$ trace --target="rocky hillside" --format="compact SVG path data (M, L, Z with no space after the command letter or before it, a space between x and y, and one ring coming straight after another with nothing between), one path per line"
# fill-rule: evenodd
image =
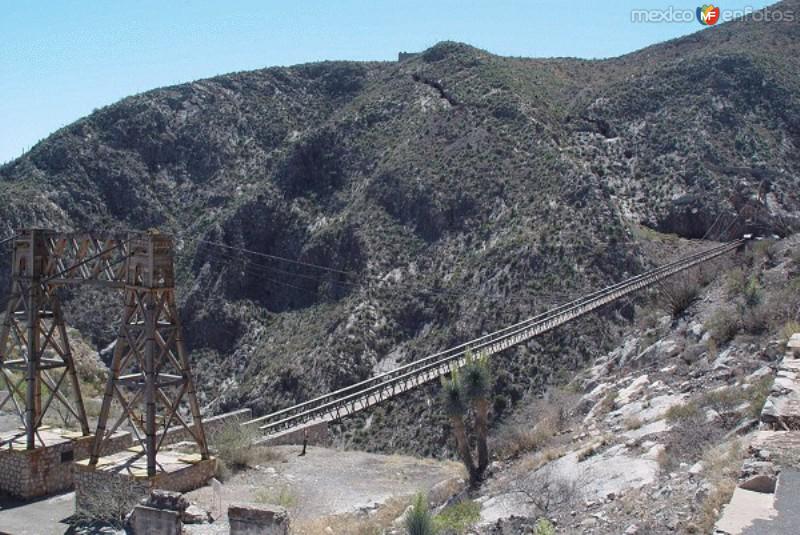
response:
M762 242L745 254L720 265L715 278L691 279L698 298L675 316L659 305L659 298L641 314L622 343L576 375L568 385L524 406L517 415L500 425L495 433L494 450L498 458L486 483L472 496L481 506L481 533L495 535L526 533L543 517L556 524L560 533L609 534L711 533L724 504L728 503L737 484L761 492L772 492L756 486L763 462L743 466L759 429L769 429L768 420L781 430L789 428L774 415L786 411L795 392L785 386L795 375L778 369L790 335L800 328L796 320L800 306L800 256L796 253L799 235L774 244ZM797 456L787 457L796 468Z
M675 251L637 245L648 228L692 238L726 239L747 230L783 235L798 227L800 203L796 190L800 161L800 24L743 20L607 61L505 58L462 44L445 41L402 63L328 62L231 74L136 95L100 110L54 133L22 157L0 168L0 228L39 224L64 228L160 228L178 236L181 306L204 401L211 411L247 405L262 413L360 379L373 372L526 317L549 303L631 274ZM498 384L498 411L582 363L582 346L611 347L631 308L623 306L509 353L509 364ZM114 297L67 295L70 321L103 349L113 338ZM446 438L438 430L421 437L400 437L394 447L432 454ZM331 270L303 267L214 245L209 241L326 266ZM418 417L402 405L392 421ZM7 286L7 254L0 265L0 285ZM800 12L800 2L792 0L778 6Z

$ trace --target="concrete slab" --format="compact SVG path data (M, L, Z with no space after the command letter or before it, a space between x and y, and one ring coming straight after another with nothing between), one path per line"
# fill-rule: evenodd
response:
M6 498L0 499L0 532L10 533L16 535L63 535L70 527L67 521L73 514L74 492L69 492L48 498L34 501L23 501Z
M800 529L800 511L797 506L797 498L800 492L800 471L793 469L784 469L778 480L778 484L774 498L774 508L775 514L769 518L755 518L751 524L742 531L742 535L765 535L798 533Z
M777 516L777 511L774 506L774 495L746 490L737 487L730 502L724 509L721 517L716 526L716 530L727 535L743 535L750 532L744 530L751 527L756 520L768 520ZM769 533L779 533L773 531Z

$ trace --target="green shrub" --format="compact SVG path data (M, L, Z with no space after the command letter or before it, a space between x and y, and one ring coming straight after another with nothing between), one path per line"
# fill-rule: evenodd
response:
M748 307L754 307L760 303L762 294L761 287L756 276L754 275L749 278L743 292L745 303Z
M753 306L747 307L742 311L741 320L741 327L744 332L755 335L763 333L769 328L771 316L771 310L766 304L762 303Z
M721 308L714 312L707 324L708 329L711 335L719 345L723 344L731 340L738 333L740 326L739 318L735 310L728 308Z
M773 375L768 375L761 378L753 384L749 392L750 405L749 408L749 415L753 418L759 418L764 405L771 390L774 379Z
M447 507L434 518L434 525L437 531L444 534L453 534L462 535L479 521L481 508L479 504L471 500L464 500L453 505Z
M416 495L411 508L406 515L404 523L408 535L435 535L437 532L430 512L428 506L427 497L421 493Z
M725 279L725 285L726 293L729 298L735 298L743 294L747 285L747 277L745 272L741 267L737 267L727 272Z
M719 414L722 422L722 427L726 429L730 429L739 421L740 416L736 409L747 399L747 393L745 389L740 387L727 387L705 393L701 399L701 404L714 410Z
M534 527L534 535L555 535L556 533L555 527L553 525L550 521L544 518L539 518Z

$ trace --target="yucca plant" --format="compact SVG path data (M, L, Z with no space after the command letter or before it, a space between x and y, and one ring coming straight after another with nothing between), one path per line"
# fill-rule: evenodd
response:
M411 507L405 517L405 525L408 535L435 535L436 532L432 516L428 507L427 497L424 494L420 493L416 495Z
M468 472L471 484L475 484L479 479L468 441L465 420L468 406L466 397L459 378L459 373L458 369L453 369L450 378L442 377L443 397L445 410L450 419L459 455Z
M489 459L487 442L488 438L488 426L489 400L491 393L492 384L487 355L474 356L469 350L466 355L466 365L461 369L460 377L463 390L467 399L472 405L475 415L478 455L477 471L480 477L488 466Z

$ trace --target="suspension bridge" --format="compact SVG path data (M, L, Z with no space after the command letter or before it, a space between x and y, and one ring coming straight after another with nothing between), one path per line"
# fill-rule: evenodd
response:
M464 364L468 353L491 356L509 348L519 345L640 290L647 288L698 265L734 251L746 242L743 238L701 251L585 295L535 316L443 351L425 357L316 398L247 421L242 425L257 426L265 435L265 439L289 434L310 426L332 422L351 415L441 377Z
M0 400L0 408L11 402L22 422L27 450L43 445L38 433L44 415L53 400L60 401L78 420L84 437L90 434L57 290L61 286L93 285L123 291L124 305L109 378L91 452L91 464L97 463L105 442L126 422L148 458L148 476L157 473L156 455L171 427L184 428L197 443L205 459L209 455L176 304L172 237L156 233L62 233L48 230L26 229L1 243L14 242L12 290L0 334L0 371L7 393ZM677 274L736 250L744 244L747 237L716 245L571 300L532 317L321 396L244 422L261 430L266 440L344 418L432 381L463 365L469 352L491 356L525 342ZM238 252L336 274L335 284L357 287L351 272L258 252L198 238L198 242L223 250L222 259L232 260ZM306 276L296 270L286 271L247 260L244 265L248 272L259 277L276 274ZM115 401L124 409L115 422L110 420L110 406ZM72 400L60 393L62 383L72 385ZM291 285L285 281L268 279L277 284ZM190 405L191 421L183 407Z

